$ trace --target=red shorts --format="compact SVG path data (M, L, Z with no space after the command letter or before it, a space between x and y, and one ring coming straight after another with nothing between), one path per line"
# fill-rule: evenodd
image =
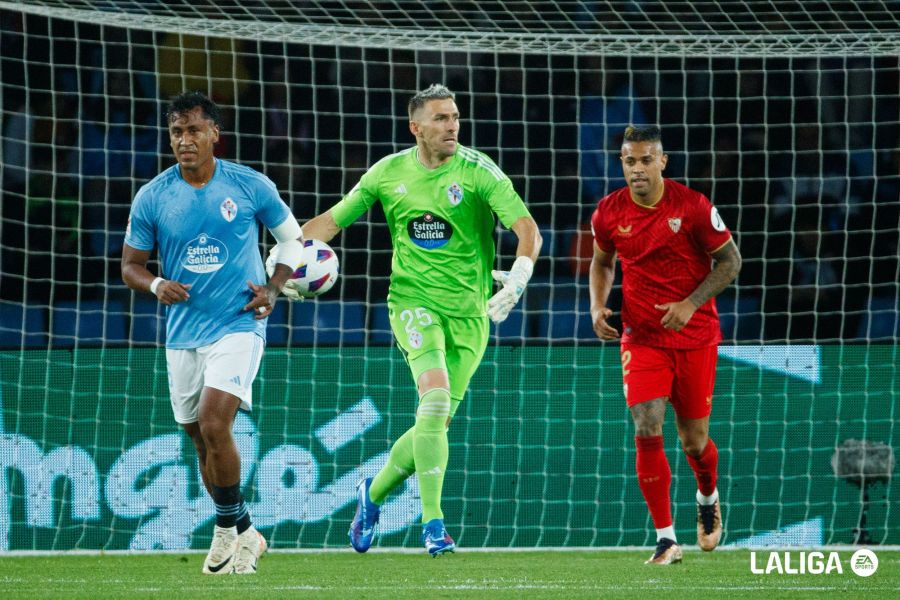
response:
M621 353L625 397L628 407L659 398L668 398L678 416L691 419L703 418L710 415L717 359L717 345L694 349L681 349L661 348L631 344L621 344Z

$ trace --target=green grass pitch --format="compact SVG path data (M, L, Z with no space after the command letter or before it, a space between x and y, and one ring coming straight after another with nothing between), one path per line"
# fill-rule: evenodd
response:
M749 550L721 551L708 554L688 549L683 564L657 568L642 564L651 550L546 552L461 552L434 560L423 554L376 552L358 556L352 552L270 553L262 558L255 576L205 576L200 573L203 555L198 553L182 554L13 556L0 558L0 586L4 600L15 598L115 598L270 599L291 597L372 599L423 598L557 599L596 598L693 598L821 598L825 597L880 598L897 597L900 590L900 551L878 551L879 571L867 578L858 577L848 568L850 550L839 551L845 572L816 575L752 575Z

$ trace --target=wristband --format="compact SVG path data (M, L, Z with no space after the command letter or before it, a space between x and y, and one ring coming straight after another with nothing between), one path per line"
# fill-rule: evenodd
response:
M159 285L164 281L166 281L161 277L156 277L152 282L149 287L149 291L153 294L156 295L156 291Z
M303 260L304 244L297 240L290 240L290 241L278 243L273 250L276 257L276 264L283 264L291 268L293 272Z

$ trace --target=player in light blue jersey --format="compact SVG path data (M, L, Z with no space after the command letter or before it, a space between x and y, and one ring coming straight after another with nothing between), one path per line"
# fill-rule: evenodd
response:
M188 92L174 98L166 115L171 147L177 162L140 189L134 200L125 237L121 267L124 282L134 290L153 293L166 307L166 351L171 401L176 421L185 429L196 447L202 479L216 506L216 521L211 548L202 568L205 574L255 573L258 556L266 550L266 542L253 526L240 490L240 457L231 431L236 411L252 407L252 383L258 370L265 341L265 324L280 291L300 260L302 233L296 220L279 195L273 182L255 170L213 157L213 147L219 137L219 108L200 92ZM277 268L268 283L258 246L259 222L268 227L277 241ZM153 250L157 250L162 273L156 277L146 266Z

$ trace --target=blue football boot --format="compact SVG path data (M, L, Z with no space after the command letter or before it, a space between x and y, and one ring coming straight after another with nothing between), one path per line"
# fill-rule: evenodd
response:
M432 519L423 526L423 542L429 554L433 557L437 557L445 553L451 553L455 551L455 542L448 534L441 519Z
M348 533L352 547L359 553L365 553L370 547L375 535L375 527L379 520L380 512L380 507L372 502L369 496L369 489L372 483L372 478L367 478L360 481L357 486L357 509Z

